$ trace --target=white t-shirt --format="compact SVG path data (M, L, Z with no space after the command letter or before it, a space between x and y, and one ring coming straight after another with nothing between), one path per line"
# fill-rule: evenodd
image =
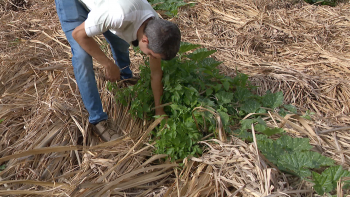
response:
M87 18L85 22L85 30L88 36L90 37L101 34L109 30L115 34L129 43L137 39L137 31L144 21L151 17L159 18L157 14L149 3L145 0L81 0L86 6L90 11Z

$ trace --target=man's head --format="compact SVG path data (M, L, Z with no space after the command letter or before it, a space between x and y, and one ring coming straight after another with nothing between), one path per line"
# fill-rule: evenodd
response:
M144 36L139 42L140 49L147 55L151 55L156 58L161 58L164 60L169 60L175 57L178 51L180 46L181 34L179 28L175 24L165 20L161 19L156 19L156 18L148 21L144 29Z

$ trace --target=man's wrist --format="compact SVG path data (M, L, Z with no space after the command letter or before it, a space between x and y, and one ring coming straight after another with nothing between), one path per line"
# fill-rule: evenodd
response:
M164 109L163 107L159 107L161 108L156 108L155 111L155 115L164 115L165 114Z

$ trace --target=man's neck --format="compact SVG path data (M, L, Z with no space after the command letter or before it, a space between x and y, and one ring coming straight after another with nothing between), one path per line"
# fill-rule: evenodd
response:
M145 21L143 23L140 27L137 32L137 39L140 40L141 40L144 34L144 29L147 24L152 18L150 18Z

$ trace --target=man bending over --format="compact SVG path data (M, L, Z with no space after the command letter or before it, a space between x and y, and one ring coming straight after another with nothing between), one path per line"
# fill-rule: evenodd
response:
M141 51L150 57L151 83L156 108L161 105L161 97L163 93L161 59L165 60L169 60L175 57L179 49L181 36L180 32L177 26L170 22L159 18L157 14L146 0L55 0L56 8L62 28L70 45L73 56L72 61L75 76L82 99L86 109L89 113L89 121L94 127L94 131L103 141L110 141L120 136L110 128L106 128L105 123L108 118L107 114L103 110L101 101L96 82L93 67L92 57L96 59L105 69L105 78L112 82L129 79L133 77L132 72L129 67L130 63L129 52L129 45L139 46ZM110 46L114 61L107 57L92 37L103 34ZM161 115L165 114L163 108L161 107L155 110L155 115Z

